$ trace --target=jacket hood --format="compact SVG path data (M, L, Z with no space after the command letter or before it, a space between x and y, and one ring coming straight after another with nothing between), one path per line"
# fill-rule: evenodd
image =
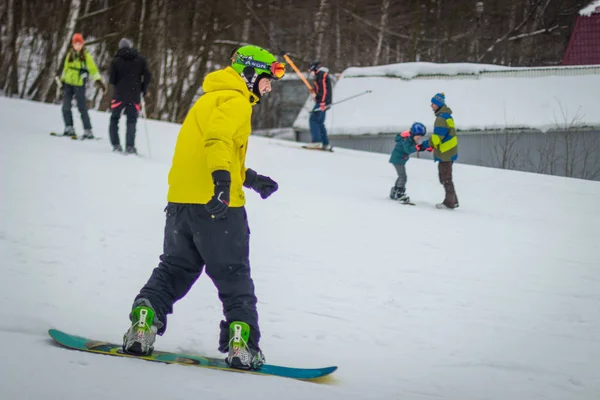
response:
M435 115L440 115L438 114L445 113L452 114L452 110L446 105L445 105L439 109L435 112Z
M116 56L122 58L126 60L130 60L136 58L139 54L137 50L133 48L122 48L117 51Z
M259 100L258 96L257 96L249 90L243 78L231 67L228 67L224 69L212 72L206 76L202 86L204 92L207 93L225 90L233 90L237 91L245 97L248 98L251 104L256 104Z

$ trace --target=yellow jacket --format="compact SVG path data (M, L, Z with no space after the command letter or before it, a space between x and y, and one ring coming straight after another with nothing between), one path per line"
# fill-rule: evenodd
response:
M185 119L179 133L169 176L168 202L206 204L214 194L214 186L211 173L217 170L227 170L231 173L230 207L241 207L246 203L242 185L245 179L245 160L249 136L251 132L251 122L252 106L258 102L258 97L249 91L243 79L230 67L210 73L203 82L203 94L192 107Z
M80 54L71 49L65 58L61 80L67 84L74 86L84 86L84 78L89 76L94 80L101 80L101 76L98 71L98 69L91 55L84 49L83 51L84 61L80 60Z

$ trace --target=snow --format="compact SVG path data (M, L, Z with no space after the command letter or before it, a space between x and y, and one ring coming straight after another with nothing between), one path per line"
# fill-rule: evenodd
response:
M600 127L600 115L597 111L595 87L600 87L600 72L577 75L523 76L518 77L505 74L492 76L479 74L488 71L525 71L529 69L473 64L451 64L410 63L376 67L353 67L345 71L333 90L333 103L339 102L371 89L371 92L333 106L326 116L326 127L330 135L353 135L387 133L397 133L409 128L415 120L424 123L430 132L433 127L434 117L430 107L431 99L436 93L445 92L447 105L452 109L457 128L461 131L475 131L530 128L545 131L568 125L573 121L579 125ZM295 129L308 130L309 113L314 102L310 97L294 123ZM440 75L461 75L473 76L450 79ZM410 79L420 75L432 75L425 79Z
M418 76L425 75L458 75L463 74L476 75L485 72L508 71L523 68L515 68L503 66L486 64L458 63L451 63L443 64L424 62L411 62L409 63L403 63L387 65L367 67L350 67L343 71L342 78L357 77L378 76L397 77L405 79L412 79Z
M600 0L595 0L590 3L590 4L579 11L579 15L589 17L597 12L597 8L599 8L600 6Z
M415 159L408 162L408 193L418 206L404 206L386 199L396 174L384 155L340 149L333 154L301 150L296 143L252 137L247 165L278 180L281 189L266 201L249 192L247 205L252 233L251 258L263 333L262 345L269 363L303 367L338 365L333 386L114 358L66 350L53 345L46 333L49 327L117 343L128 326L129 305L156 265L161 252L168 171L179 126L162 122L147 122L152 158L148 154L145 126L138 124L139 157L112 154L107 137L108 113L90 112L94 128L102 140L82 142L48 135L49 130L62 128L60 106L0 98L0 200L0 300L0 398L7 399L90 399L220 399L383 399L503 400L507 399L594 400L600 398L600 313L600 262L596 248L600 241L599 182L459 165L454 168L461 208L454 211L437 210L432 205L443 196L434 162ZM218 356L216 349L221 307L211 281L202 276L187 296L176 305L167 334L156 341L159 349Z

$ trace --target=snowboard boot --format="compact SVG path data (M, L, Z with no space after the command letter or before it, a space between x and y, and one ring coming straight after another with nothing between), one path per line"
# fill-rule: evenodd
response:
M410 197L406 195L404 186L400 188L398 188L397 195L397 200L402 203L410 203Z
M137 155L137 151L135 147L133 146L127 146L125 152L127 154L132 154Z
M72 138L76 138L76 134L74 128L71 126L67 126L64 131L63 134L63 136L67 136Z
M398 193L401 188L395 186L391 188L390 193L390 199L394 200L398 200L399 199L399 195Z
M131 353L139 355L149 355L152 353L156 335L159 327L158 325L162 325L157 319L155 322L155 314L153 308L143 305L134 308L131 314L132 325L125 334L123 340L123 351L127 353Z
M443 182L442 183L444 187L445 191L445 198L443 202L435 205L438 208L443 208L452 209L460 207L458 201L453 182L450 179Z
M265 364L265 357L260 349L254 349L248 346L248 342L250 334L250 327L246 322L234 321L229 325L229 345L228 354L226 361L230 367L239 369L254 370L260 369Z
M82 140L89 139L94 139L94 136L91 130L92 129L86 129L85 128L84 133L82 136Z
M113 152L118 152L122 153L123 151L123 149L121 145L119 144L117 145L113 145Z

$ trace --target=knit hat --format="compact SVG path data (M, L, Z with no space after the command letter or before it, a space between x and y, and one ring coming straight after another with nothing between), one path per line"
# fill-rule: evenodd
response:
M84 40L82 35L79 33L75 33L72 38L72 44L79 43L84 44Z
M122 38L119 42L118 47L120 48L118 49L127 48L132 48L133 45L131 40L130 40L126 38Z
M321 66L321 62L317 60L315 61L313 61L309 67L309 72L317 72L318 70Z
M437 93L431 100L431 103L441 108L442 107L445 105L445 95L442 91L441 93Z

